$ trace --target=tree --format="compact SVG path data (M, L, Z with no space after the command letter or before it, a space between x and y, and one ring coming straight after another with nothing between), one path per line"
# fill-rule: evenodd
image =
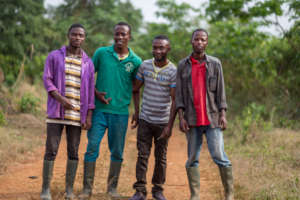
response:
M43 0L1 0L0 5L0 35L1 39L0 46L0 56L1 60L0 63L6 77L6 83L12 84L17 76L21 62L25 59L30 56L30 52L32 52L32 49L37 50L40 52L46 52L48 49L46 41L44 36L47 34L49 21L43 17L46 11L43 6Z
M62 43L66 42L66 32L69 26L73 23L80 23L84 25L86 29L87 33L87 37L84 48L88 53L90 57L97 47L110 44L112 40L113 27L117 22L122 21L128 22L132 27L133 36L138 31L142 23L142 15L140 10L133 7L130 1L110 0L66 0L63 4L57 7L51 15L51 19L55 21L57 29L62 34L59 41Z

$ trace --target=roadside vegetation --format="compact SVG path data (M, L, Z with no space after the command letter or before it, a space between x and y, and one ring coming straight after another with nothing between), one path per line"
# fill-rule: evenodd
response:
M0 38L0 167L0 176L9 164L30 159L36 149L44 144L45 132L45 123L46 93L41 82L45 58L51 50L59 48L66 43L66 31L72 23L81 23L87 28L87 39L84 47L90 57L97 47L112 44L112 25L122 20L132 25L133 38L129 46L143 59L151 58L151 42L153 37L159 34L168 35L171 41L172 49L169 59L176 64L182 58L191 52L190 38L193 30L200 27L206 28L209 33L208 53L219 58L223 65L228 103L229 103L228 115L229 128L224 132L225 146L234 166L236 199L255 200L264 200L299 199L300 193L300 147L300 46L300 5L297 0L235 1L225 1L211 0L205 5L190 5L186 3L177 4L175 0L157 0L157 16L163 18L164 22L144 22L142 13L130 1L110 0L97 0L91 1L69 0L56 7L45 8L43 1L25 0L21 1L7 1L0 5ZM286 15L293 24L288 28L278 22L277 18ZM261 30L271 26L277 27L277 34L273 35Z

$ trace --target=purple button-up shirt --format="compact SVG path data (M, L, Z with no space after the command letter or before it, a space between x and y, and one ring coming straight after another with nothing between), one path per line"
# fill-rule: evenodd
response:
M50 91L57 91L63 96L65 96L65 67L66 47L64 46L60 49L50 52L45 62L43 78L45 88L48 92L47 111L48 118L64 119L64 109L62 105L55 99L50 95ZM80 96L80 108L81 124L86 122L87 113L89 109L95 109L94 98L94 68L92 60L90 59L84 51L82 51L81 79Z

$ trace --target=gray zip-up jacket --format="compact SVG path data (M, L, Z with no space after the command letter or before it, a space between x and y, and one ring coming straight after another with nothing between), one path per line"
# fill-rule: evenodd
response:
M222 67L221 63L219 59L213 56L205 55L206 65L206 106L207 114L210 124L212 128L220 127L219 122L219 117L221 109L227 109L224 80L223 75ZM178 65L177 73L176 86L176 109L182 108L184 112L184 117L189 125L190 126L195 126L197 121L196 111L194 106L192 82L192 78L191 74L192 70L192 64L189 56L180 61Z

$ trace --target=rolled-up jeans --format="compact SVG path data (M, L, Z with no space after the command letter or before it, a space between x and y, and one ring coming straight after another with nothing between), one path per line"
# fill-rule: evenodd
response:
M199 126L195 127L191 127L187 134L186 134L188 145L188 159L186 163L186 167L188 168L190 167L194 167L199 165L199 158L202 145L203 141L203 135L205 135L207 141L208 149L213 160L218 166L222 167L226 167L231 166L231 163L226 154L224 150L224 145L223 134L220 128L211 128L211 126Z

